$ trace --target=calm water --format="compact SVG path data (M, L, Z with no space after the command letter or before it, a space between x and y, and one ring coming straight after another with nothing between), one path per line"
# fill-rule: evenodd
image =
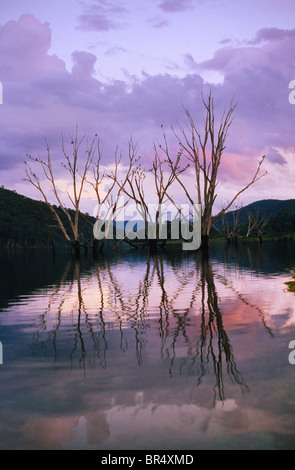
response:
M93 261L91 256L81 256L80 263L67 254L57 254L54 260L50 251L26 251L0 254L0 340L3 346L3 363L0 367L0 448L5 449L170 449L295 449L295 367L289 364L289 342L295 338L295 297L284 285L295 265L295 244L277 243L241 247L237 250L218 244L212 246L209 260L202 259L200 254L168 251L162 256L148 258L146 254L132 251Z

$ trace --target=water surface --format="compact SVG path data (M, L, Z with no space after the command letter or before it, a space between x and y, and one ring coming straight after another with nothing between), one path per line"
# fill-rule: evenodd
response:
M0 253L0 340L3 346L3 363L0 367L0 445L2 449L185 449L295 449L295 367L288 362L288 343L295 338L295 296L286 289L285 282L289 280L295 264L295 244L278 242L227 248L224 244L212 244L209 260L200 254L171 250L152 257L135 249L94 260L82 254L79 261L68 254L37 250Z

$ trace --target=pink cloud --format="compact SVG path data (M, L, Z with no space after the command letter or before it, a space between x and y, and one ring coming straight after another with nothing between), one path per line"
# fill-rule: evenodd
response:
M242 185L250 181L256 170L258 159L257 160L250 157L248 155L235 153L229 153L225 152L222 161L220 168L219 177L225 184L232 181L238 182Z

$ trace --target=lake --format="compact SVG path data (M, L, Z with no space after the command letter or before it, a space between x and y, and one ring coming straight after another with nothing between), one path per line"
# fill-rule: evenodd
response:
M23 250L0 253L0 339L3 349L3 362L0 366L0 449L53 449L140 450L249 449L295 449L295 366L289 363L289 342L295 339L295 296L285 288L295 265L295 242L278 242L228 247L222 243L212 243L208 259L199 252L187 252L170 248L150 258L145 251L129 249L93 260L91 254L81 256L79 261L66 252L53 254L50 250Z

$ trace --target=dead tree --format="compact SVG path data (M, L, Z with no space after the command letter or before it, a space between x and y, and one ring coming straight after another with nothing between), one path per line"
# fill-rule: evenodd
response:
M73 207L74 213L72 218L71 211L67 208L62 200L61 191L57 185L57 178L54 173L49 144L45 138L47 156L46 160L30 155L26 155L30 160L41 167L43 179L43 182L29 163L25 161L26 181L33 185L41 194L43 198L53 215L57 223L57 227L61 229L66 239L73 247L77 256L79 254L81 246L79 228L80 204L86 179L87 173L92 162L94 153L94 147L96 135L89 144L86 140L86 157L83 163L83 172L79 173L78 168L79 152L80 148L86 137L78 138L78 129L76 128L76 134L71 136L72 155L70 156L66 150L63 136L62 139L62 151L65 161L61 165L70 173L71 190L66 189L66 193ZM55 205L50 200L49 191L53 194L57 203L65 217L67 224L63 221L61 216ZM46 183L49 183L49 190L46 189Z
M193 118L188 110L185 107L185 113L189 122L188 129L179 124L179 135L173 130L174 134L178 140L181 154L183 154L193 166L195 174L195 190L193 192L185 185L181 179L177 178L187 197L191 204L201 204L202 246L208 247L210 231L211 227L223 214L227 212L240 195L267 173L260 174L263 161L265 156L260 159L258 166L250 182L240 190L236 194L223 209L219 211L216 215L212 216L213 206L217 196L216 190L218 182L218 174L229 130L233 120L233 115L236 105L232 102L228 110L224 111L218 129L215 120L215 113L213 97L210 91L206 100L202 95L202 101L205 108L205 112L204 129L202 133L198 130Z
M246 239L249 239L251 233L256 233L259 239L260 243L260 245L263 241L263 234L268 223L270 219L270 217L266 218L261 217L258 208L255 213L256 214L248 213L248 224L247 228Z
M134 202L137 210L144 222L145 230L145 238L148 238L150 216L149 209L144 190L144 182L146 178L146 171L141 168L141 164L139 162L140 158L137 154L137 149L132 139L129 142L128 152L129 162L128 168L124 178L121 181L113 171L109 176L117 183L120 189L128 198L130 200Z
M102 151L99 138L97 144L97 158L92 160L92 168L93 172L92 179L88 178L87 183L91 185L96 195L98 206L96 217L96 223L99 223L99 229L101 241L99 251L102 251L109 236L111 229L113 232L114 223L121 211L126 205L128 201L121 202L120 197L125 184L126 184L126 177L122 184L121 188L116 185L121 157L118 157L118 146L115 151L114 168L111 175L108 174L106 170L102 165ZM93 247L93 252L96 254L100 240L94 236Z
M267 225L269 222L270 218L264 219L260 218L257 228L257 234L261 245L263 242L263 235L267 226Z
M142 168L137 155L136 147L131 139L129 143L129 163L128 170L123 181L120 181L113 173L112 178L116 180L121 190L129 199L135 203L137 210L144 222L144 228L145 235L150 251L156 251L158 243L162 236L163 220L163 206L168 200L173 202L172 196L168 195L168 191L172 185L180 175L187 168L180 168L179 163L180 155L175 162L170 165L170 170L165 174L164 165L167 161L161 158L154 143L154 157L151 168L147 170ZM148 193L156 196L154 200L149 203L146 193L148 183ZM147 183L147 176L152 174L152 181Z
M155 202L156 209L154 223L154 245L156 248L157 241L161 238L163 226L163 218L166 219L166 215L164 212L164 204L169 201L171 202L176 211L176 217L182 215L180 209L176 204L172 196L169 192L170 188L180 175L185 171L187 167L181 168L179 164L181 155L178 154L175 162L170 167L170 172L165 173L164 164L170 161L160 158L156 145L154 143L154 158L150 172L152 173L156 196L157 200ZM168 145L165 133L163 133L165 146L159 145L165 156L169 155ZM162 245L163 246L167 240L168 235L166 232Z
M246 239L249 239L251 232L254 230L255 226L255 222L254 218L251 213L248 213L248 222L246 235Z
M270 219L270 217L262 217L259 212L259 208L258 210L257 208L255 214L248 213L248 227L247 236L249 236L253 231L258 236L260 244L261 243L263 242L263 238L262 238L266 227Z
M258 221L256 217L251 213L249 211L248 216L248 220L246 236L246 240L248 240L251 234L252 233L253 233L256 228Z
M241 208L239 208L231 212L231 218L227 212L221 216L221 227L219 227L214 224L214 228L225 238L228 244L234 243L237 244L240 227L240 216Z

